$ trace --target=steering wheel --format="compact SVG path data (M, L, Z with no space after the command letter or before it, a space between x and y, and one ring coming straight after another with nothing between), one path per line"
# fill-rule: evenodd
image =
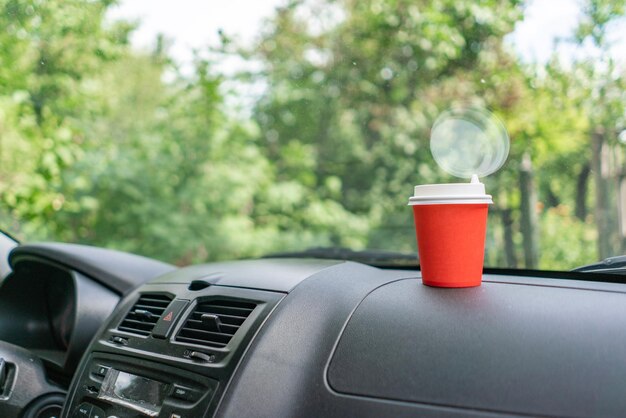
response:
M5 418L59 418L66 393L60 388L49 383L46 378L44 366L40 358L28 350L12 344L0 341L0 417Z

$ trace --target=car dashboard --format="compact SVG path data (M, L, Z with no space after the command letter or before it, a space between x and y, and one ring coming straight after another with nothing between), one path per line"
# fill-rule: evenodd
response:
M382 269L350 261L272 258L207 264L177 269L160 265L163 272L137 286L128 285L106 286L107 279L93 280L108 262L66 257L71 251L57 248L55 266L74 273L67 275L30 275L54 284L55 292L40 292L52 299L39 301L51 320L46 332L32 333L31 341L12 338L14 343L31 349L48 363L69 371L70 352L82 353L64 395L63 418L152 417L347 417L556 416L560 417L621 416L626 410L626 332L621 319L626 317L626 288L624 284L486 273L481 287L462 289L442 289L423 286L418 270ZM17 299L16 286L7 280L0 293L7 301ZM64 362L46 356L44 340L54 342L53 350L65 353ZM94 336L90 343L76 349L77 334ZM91 328L79 324L79 318L91 310ZM15 327L3 339L20 334ZM94 331L97 316L103 320ZM3 303L3 310L17 309ZM64 318L72 318L70 330Z

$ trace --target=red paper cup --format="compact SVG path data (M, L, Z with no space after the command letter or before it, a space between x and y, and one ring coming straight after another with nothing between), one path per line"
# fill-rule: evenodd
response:
M488 206L491 202L491 196L484 194L484 185L476 182L464 184L432 185L416 186L414 195L409 202L413 207L419 256L423 283L430 286L443 287L472 287L481 285L488 210Z

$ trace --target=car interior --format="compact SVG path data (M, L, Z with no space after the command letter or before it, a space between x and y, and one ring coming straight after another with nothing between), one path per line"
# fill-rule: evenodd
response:
M626 418L626 0L0 0L0 418L501 418Z
M11 271L0 289L1 390L0 413L1 417L143 417L396 416L444 417L457 416L619 416L626 408L624 390L626 331L618 319L626 315L626 289L620 277L602 273L521 274L504 270L487 271L480 287L448 289L422 285L419 270L370 265L354 261L297 255L195 265L179 268L140 256L87 246L53 243L17 245L9 255Z

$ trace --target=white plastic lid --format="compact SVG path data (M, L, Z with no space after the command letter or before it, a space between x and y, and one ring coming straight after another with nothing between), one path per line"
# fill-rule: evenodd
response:
M473 176L471 183L459 183L441 184L419 185L414 187L414 194L409 200L409 205L455 204L493 204L492 196L486 194L484 184L479 181L477 176Z

